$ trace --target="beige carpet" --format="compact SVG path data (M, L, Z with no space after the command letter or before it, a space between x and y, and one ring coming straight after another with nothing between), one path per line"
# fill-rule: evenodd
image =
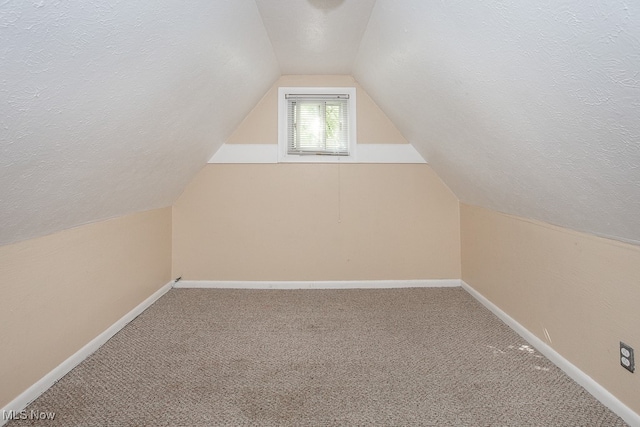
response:
M55 421L40 421L39 426L140 426L281 425L304 426L348 425L505 426L622 426L626 424L586 392L460 288L437 289L265 291L173 289L26 409L56 412ZM17 421L9 426L29 425L30 421Z

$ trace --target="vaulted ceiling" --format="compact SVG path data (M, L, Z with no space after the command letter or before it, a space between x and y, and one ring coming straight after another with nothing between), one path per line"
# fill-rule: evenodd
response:
M99 0L72 2L10 0L0 3L0 245L26 239L81 224L169 205L281 74L352 74L463 202L639 244L640 236L640 5L629 1L586 2L578 0L513 2L488 1L427 2L420 0L159 0L149 3Z
M359 46L376 0L255 0L283 74L344 74L351 75Z

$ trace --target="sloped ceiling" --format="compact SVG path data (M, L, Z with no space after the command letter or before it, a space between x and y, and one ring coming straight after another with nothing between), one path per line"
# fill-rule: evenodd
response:
M639 244L640 240L640 3L620 0L596 1L464 1L446 2L377 0L361 44L353 75L463 202Z
M361 39L367 25L375 0L256 0L283 74L352 74L353 65Z
M640 9L637 2L614 0L603 2L560 1L503 2L396 0L158 0L151 3L91 0L74 2L8 0L0 4L0 245L89 222L169 205L281 74L352 74L463 202L640 244Z
M207 0L138 2L134 1L45 1L12 0L0 2L0 245L46 234L80 224L169 205L281 73L254 0L213 1Z

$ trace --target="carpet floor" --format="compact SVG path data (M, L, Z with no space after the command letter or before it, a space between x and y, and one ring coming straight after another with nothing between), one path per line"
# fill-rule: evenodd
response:
M295 426L368 425L395 426L622 426L627 425L459 287L380 290L242 290L172 289L28 407L26 411L55 412L54 421L14 420L7 425L86 426Z

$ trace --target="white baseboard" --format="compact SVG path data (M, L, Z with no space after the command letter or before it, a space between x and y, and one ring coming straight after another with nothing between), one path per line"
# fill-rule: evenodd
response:
M0 427L10 420L5 420L2 415L12 411L16 412L20 412L49 388L84 360L93 353L125 326L139 315L173 287L174 280L165 285L100 334L26 390L0 410Z
M563 371L577 383L583 387L598 400L619 416L631 426L640 427L640 416L594 380L566 359L538 337L524 327L464 281L461 281L461 285L465 290L529 343L538 351Z
M182 280L175 283L174 288L204 288L227 289L359 289L392 288L435 287L460 287L460 279L438 279L436 280L372 280L350 281L198 281Z
M70 357L0 410L0 414L12 411L19 412L106 342L114 335L173 287L178 288L215 288L238 289L357 289L431 287L456 287L461 286L470 294L574 380L630 425L640 427L640 416L628 407L603 387L575 366L466 283L458 279L444 279L438 280L338 281L187 281L171 282L165 285ZM0 427L8 421L0 415Z

